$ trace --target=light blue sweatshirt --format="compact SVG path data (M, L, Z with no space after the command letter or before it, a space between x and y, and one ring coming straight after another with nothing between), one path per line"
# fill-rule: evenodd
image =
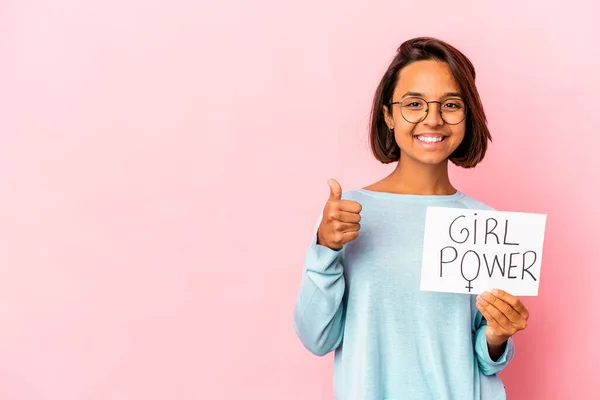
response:
M343 193L342 198L359 202L362 206L360 236L338 252L316 244L316 231L306 255L302 278L293 314L294 327L300 340L309 351L320 356L335 350L334 363L334 393L337 400L498 400L506 398L504 385L497 375L513 357L515 347L511 338L504 353L496 362L490 358L485 335L486 321L476 307L474 295L419 291L426 207L433 206L473 209L492 209L477 200L460 192L445 196L400 195L360 189Z

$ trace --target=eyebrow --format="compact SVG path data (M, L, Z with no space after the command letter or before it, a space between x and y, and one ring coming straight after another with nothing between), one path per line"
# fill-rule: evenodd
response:
M462 94L458 92L445 92L442 97L461 97L462 99ZM421 93L417 92L413 92L409 91L410 92L406 92L402 97L403 98L408 96L412 96L423 97L425 96Z

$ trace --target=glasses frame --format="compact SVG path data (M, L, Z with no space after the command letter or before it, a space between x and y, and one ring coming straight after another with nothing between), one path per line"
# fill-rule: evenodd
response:
M416 122L409 121L403 114L402 109L403 105L402 104L406 99L403 101L390 102L390 106L396 104L400 105L401 110L400 111L403 118L407 122L415 125L423 121L427 118L430 109L429 104L433 103L437 103L439 106L439 113L441 118L446 124L451 125L457 125L461 123L466 119L468 112L468 107L464 99L460 99L464 104L464 117L458 122L454 123L450 123L445 120L443 116L442 109L442 103L448 100L440 101L427 101L421 97L415 96L410 96L409 100L410 99L419 99L423 101L427 106L424 117Z

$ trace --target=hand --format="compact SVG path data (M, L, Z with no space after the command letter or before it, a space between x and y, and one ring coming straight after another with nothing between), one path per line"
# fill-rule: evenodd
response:
M349 200L341 200L342 190L338 182L334 178L327 181L330 188L330 196L323 210L323 216L317 232L317 243L335 250L339 250L347 243L357 238L360 227L360 223L361 218L360 214L362 207L358 202Z
M477 297L477 307L481 312L487 321L487 327L485 332L488 345L494 347L502 346L507 340L517 332L523 330L527 327L527 321L529 317L529 312L518 298L501 290L495 289L490 292L485 292Z

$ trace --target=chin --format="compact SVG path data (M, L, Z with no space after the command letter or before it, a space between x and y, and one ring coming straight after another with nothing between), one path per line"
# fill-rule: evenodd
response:
M442 146L438 144L433 148L428 147L424 149L416 146L408 147L407 145L406 151L403 151L401 146L401 154L400 158L411 159L409 162L428 166L434 166L444 164L448 162L449 158L454 150L454 146Z
M424 154L422 153L412 154L411 157L413 160L421 164L432 166L446 163L448 160L450 155L445 151L443 152L428 152Z
M447 162L449 158L421 158L423 159L418 159L416 160L422 164L433 166L443 164Z

